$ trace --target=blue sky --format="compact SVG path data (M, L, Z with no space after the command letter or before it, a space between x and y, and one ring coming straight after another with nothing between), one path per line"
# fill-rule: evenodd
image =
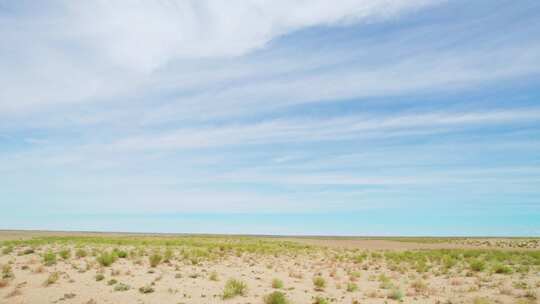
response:
M0 229L29 229L279 234L394 235L540 235L540 2L534 1L341 0L337 1L100 1L0 1Z

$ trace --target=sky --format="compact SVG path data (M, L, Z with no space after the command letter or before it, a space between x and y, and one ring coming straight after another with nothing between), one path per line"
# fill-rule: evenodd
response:
M0 0L0 229L32 229L151 232L334 235L434 235L540 236L540 2L535 0L452 0L270 0L148 0L142 1Z

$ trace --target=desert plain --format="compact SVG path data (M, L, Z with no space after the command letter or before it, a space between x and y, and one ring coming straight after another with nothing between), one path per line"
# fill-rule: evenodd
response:
M229 235L188 235L44 232L33 231L0 231L0 303L79 303L83 304L118 303L165 303L178 304L182 303L307 304L340 303L356 304L365 303L470 303L474 304L507 303L525 304L537 302L540 295L540 238L382 238L233 236Z

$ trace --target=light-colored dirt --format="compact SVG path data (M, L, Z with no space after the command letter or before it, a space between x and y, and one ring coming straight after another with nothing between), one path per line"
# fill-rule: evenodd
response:
M402 293L404 303L477 303L520 303L535 303L540 283L539 269L534 267L527 273L498 274L488 271L472 273L464 266L458 266L450 272L444 272L436 265L427 272L420 273L403 265L393 265L380 258L371 258L358 262L340 258L343 254L356 253L358 249L367 249L371 252L382 252L381 250L405 250L443 248L445 244L423 244L385 240L339 240L296 238L279 238L279 240L292 240L306 244L327 246L307 252L284 252L280 254L260 254L245 252L236 255L232 250L217 260L206 260L194 265L187 259L182 259L182 248L174 248L174 258L153 268L149 264L148 255L157 249L163 252L164 248L143 247L146 253L139 256L119 259L109 267L100 266L93 255L81 258L73 257L77 248L73 245L50 244L36 246L34 254L23 254L27 246L15 247L11 253L0 256L0 267L10 267L11 277L4 280L6 286L0 286L0 303L68 303L92 304L103 303L160 303L231 303L263 303L264 296L276 290L272 288L272 279L277 278L283 281L285 287L281 291L286 294L291 304L312 303L317 296L328 299L330 303L400 303L390 297L393 291L398 290ZM248 287L247 295L225 300L221 298L226 280L233 278L245 282ZM32 236L75 235L72 233L28 232L6 232L1 234L3 239L23 239ZM43 255L47 252L59 252L63 249L69 249L73 256L66 260L59 259L55 265L43 266ZM116 247L130 252L141 248L133 246L92 245L82 245L90 254L93 250L109 251ZM327 284L321 291L314 290L313 278L317 276L323 277ZM59 280L46 287L44 283L52 273L59 273ZM147 294L139 293L139 287L151 286L155 292ZM131 287L126 291L114 291L120 282ZM383 287L381 276L385 276L392 287ZM346 291L349 283L357 284L358 290ZM97 274L103 274L105 278L100 282L95 279ZM83 235L117 236L122 234L90 234ZM211 280L210 276L215 271L218 281ZM110 286L106 283L112 279L118 282ZM415 282L422 282L424 286L414 286Z

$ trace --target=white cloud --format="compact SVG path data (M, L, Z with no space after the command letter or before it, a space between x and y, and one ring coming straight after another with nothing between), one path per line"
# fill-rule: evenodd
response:
M73 35L82 34L82 38L99 53L103 53L114 62L135 69L154 69L171 60L242 55L263 46L275 37L306 27L318 25L328 25L345 22L351 23L374 18L388 17L406 10L422 7L435 1L423 0L341 0L336 1L318 0L313 1L297 0L262 1L258 0L247 1L243 0L222 1L218 0L138 1L105 1L76 2L67 1L70 23L75 25Z
M193 0L157 1L59 1L44 2L41 7L24 6L17 18L0 18L0 67L0 114L39 110L45 106L111 99L127 99L140 93L141 89L154 85L155 78L165 82L161 70L169 62L180 61L173 75L178 73L193 77L199 67L186 68L183 60L222 58L240 56L263 47L273 39L302 28L318 25L334 25L342 23L350 23L393 16L407 10L420 8L437 1L421 0L412 0L268 1L211 1Z

